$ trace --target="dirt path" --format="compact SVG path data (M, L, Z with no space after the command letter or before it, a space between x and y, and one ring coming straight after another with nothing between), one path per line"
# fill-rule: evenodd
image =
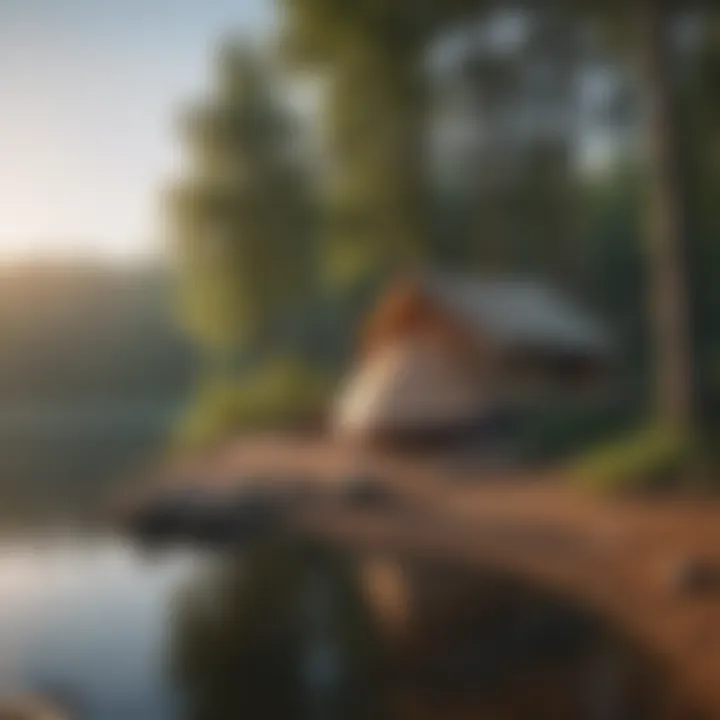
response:
M393 503L376 508L325 502L300 511L294 521L306 531L360 548L413 553L474 567L494 568L511 573L582 604L603 616L653 654L665 665L681 697L703 711L677 717L720 718L720 502L668 500L612 500L582 493L555 479L525 477L517 473L463 472L460 476L438 459L416 460L339 447L326 442L265 437L232 444L212 455L168 469L166 480L221 488L237 484L249 477L278 478L296 477L297 481L331 489L348 474L367 473L381 477L391 491ZM678 578L691 566L701 570L694 590Z

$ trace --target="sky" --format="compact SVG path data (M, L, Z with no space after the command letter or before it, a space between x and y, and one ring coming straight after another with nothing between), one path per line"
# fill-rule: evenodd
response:
M153 257L162 245L158 192L177 170L181 151L173 121L179 108L203 92L209 83L213 45L230 32L252 37L267 35L273 23L272 0L0 0L0 259L60 257L101 257L119 260Z

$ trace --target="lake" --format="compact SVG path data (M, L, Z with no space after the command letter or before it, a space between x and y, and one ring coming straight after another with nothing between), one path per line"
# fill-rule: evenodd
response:
M157 720L175 717L173 685L166 672L166 640L172 629L173 600L180 587L198 577L209 558L186 550L167 553L160 560L142 556L128 545L112 538L81 538L59 535L44 535L33 540L6 541L0 549L0 688L5 695L28 690L66 696L81 708L82 716L99 720L130 718Z
M417 600L410 631L396 632L380 621L381 611L358 580L358 561L321 548L295 543L272 543L235 552L185 547L145 550L115 536L54 532L6 538L0 545L0 697L32 691L73 709L74 717L92 720L137 720L251 718L448 718L474 717L612 720L655 717L657 680L636 654L591 618L554 600L490 577L469 577L454 587L467 588L439 613L436 598L451 597L446 572L425 571L418 596L434 585L433 603ZM539 705L552 714L536 715Z

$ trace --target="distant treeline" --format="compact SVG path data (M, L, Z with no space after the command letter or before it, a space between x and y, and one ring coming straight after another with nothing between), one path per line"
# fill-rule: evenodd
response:
M175 402L187 392L195 371L195 354L174 323L166 273L156 268L114 268L97 264L69 264L33 264L6 266L0 270L0 403L7 411L8 406L97 405L121 405Z
M174 323L168 276L163 270L147 267L114 267L96 264L32 264L0 267L0 521L44 514L88 513L95 503L104 503L114 483L125 483L133 471L162 452L176 417L191 390L196 370L194 353Z

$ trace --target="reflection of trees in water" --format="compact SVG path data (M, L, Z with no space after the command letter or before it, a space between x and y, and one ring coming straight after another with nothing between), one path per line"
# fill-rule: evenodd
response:
M186 716L195 720L225 720L236 717L259 718L353 718L378 716L371 706L379 667L371 620L355 582L351 566L336 556L309 546L276 542L252 548L239 560L225 562L212 571L207 581L188 589L177 609L172 648L172 669L185 697Z
M451 574L434 569L417 577L413 590L420 616L409 637L393 638L376 627L353 565L331 551L305 545L275 542L256 546L236 561L230 559L212 568L206 580L190 586L177 609L172 660L176 678L183 693L187 720L226 720L230 718L322 720L394 717L430 720L477 717L535 720L538 708L554 720L611 717L653 718L666 699L655 665L588 612L499 577L459 574L454 585Z

